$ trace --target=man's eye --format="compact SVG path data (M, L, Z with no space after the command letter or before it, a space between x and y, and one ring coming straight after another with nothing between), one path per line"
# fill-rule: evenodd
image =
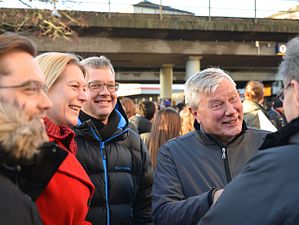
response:
M92 84L91 83L90 88L98 88L102 85L98 84Z
M79 87L79 85L74 84L70 86L73 88L78 89Z
M221 108L222 104L220 103L216 103L218 104L214 104L210 107L213 109L217 109Z
M235 96L231 98L230 101L231 102L235 102L239 99L237 98L239 97Z
M24 90L24 91L29 92L38 92L38 87L32 86L27 86L29 87L25 87Z

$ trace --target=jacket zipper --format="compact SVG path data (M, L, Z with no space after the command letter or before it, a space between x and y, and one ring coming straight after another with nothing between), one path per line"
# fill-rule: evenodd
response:
M104 150L105 148L105 142L107 142L121 135L126 132L128 131L126 130L122 132L117 135L113 136L105 141L103 143L96 133L92 127L91 129L92 133L95 138L100 144L100 152L102 160L104 171L105 192L106 205L107 217L107 225L110 225L110 213L109 196L108 178L108 170L107 165L106 154Z
M104 171L105 188L106 207L107 215L107 225L110 225L110 213L109 198L108 177L107 162L106 158L106 154L104 150L105 146L103 145L106 143L102 142L100 144L100 151L103 165Z
M104 151L105 146L104 145L105 143L101 141L97 134L96 133L92 127L91 130L95 138L100 144L100 152L103 165L104 171L104 175L105 193L106 206L107 216L107 225L110 225L110 212L109 199L108 182L108 173L107 166L106 155Z
M232 180L231 176L229 163L227 155L227 152L225 147L222 147L221 152L222 152L222 156L221 156L223 160L224 164L224 166L226 177L227 183L228 183Z

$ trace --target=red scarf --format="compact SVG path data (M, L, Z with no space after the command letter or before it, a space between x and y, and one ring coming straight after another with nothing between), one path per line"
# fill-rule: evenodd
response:
M74 131L72 129L65 125L59 126L49 119L50 118L45 117L44 119L44 123L46 127L46 131L48 136L49 136L49 141L53 141L57 143L57 144L75 155L76 155L77 145L74 139L75 135Z

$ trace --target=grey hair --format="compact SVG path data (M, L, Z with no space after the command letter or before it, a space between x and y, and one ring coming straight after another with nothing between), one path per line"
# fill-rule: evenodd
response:
M115 72L114 69L109 59L102 55L99 57L95 56L91 57L89 57L81 61L81 64L87 69L91 68L92 69L98 69L109 68L114 76Z
M185 97L186 100L192 109L197 109L199 105L200 101L200 96L203 95L207 95L213 93L224 79L226 79L230 81L236 86L236 84L230 76L220 68L208 68L193 75L186 81L184 89Z
M297 36L289 41L287 44L287 48L286 53L283 57L283 60L280 65L278 70L278 74L282 76L285 83L289 83L292 79L293 80L299 81L299 36Z

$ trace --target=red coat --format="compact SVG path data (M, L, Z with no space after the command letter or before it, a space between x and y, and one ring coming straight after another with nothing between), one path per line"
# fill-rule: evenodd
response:
M47 118L44 119L48 136L50 141L54 141L59 145L65 149L69 149L69 153L57 170L46 187L36 201L37 206L44 225L89 225L92 223L85 221L85 220L89 207L89 203L94 191L94 187L85 171L74 155L76 146L74 139L74 133L70 128L64 127L59 127Z

